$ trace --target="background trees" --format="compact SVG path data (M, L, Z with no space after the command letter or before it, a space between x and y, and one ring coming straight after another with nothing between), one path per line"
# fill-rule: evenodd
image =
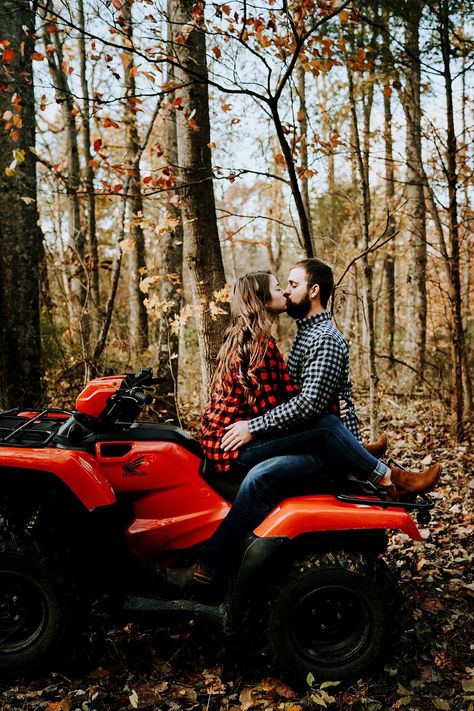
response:
M292 261L312 252L332 263L339 282L334 305L335 319L350 339L358 396L371 386L371 428L376 429L378 396L416 393L444 398L455 436L462 439L472 408L471 379L474 339L469 297L472 280L471 240L472 116L472 7L470 2L326 2L201 4L190 0L86 2L41 0L34 30L43 47L33 55L36 102L34 117L32 95L16 105L10 82L27 80L16 68L15 42L33 43L33 36L8 24L2 31L1 129L2 153L2 227L31 217L24 262L29 274L37 274L39 240L33 203L21 202L21 218L14 218L9 195L34 196L33 137L24 132L16 136L14 121L36 125L40 223L45 235L42 286L42 369L49 384L75 388L84 374L156 364L163 375L163 400L156 406L164 417L176 417L176 395L189 406L203 400L226 320L227 283L247 269L273 268L282 282ZM2 260L21 283L20 267L12 265L13 245L3 236ZM284 344L291 340L292 325L282 319L279 332ZM38 283L31 277L28 287L37 295ZM29 179L28 194L16 181ZM32 359L39 373L39 351ZM20 244L17 230L11 242Z

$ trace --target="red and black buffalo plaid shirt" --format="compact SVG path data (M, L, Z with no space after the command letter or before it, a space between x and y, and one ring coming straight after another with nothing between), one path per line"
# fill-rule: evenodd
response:
M247 420L265 413L272 408L286 401L299 392L299 387L291 382L285 362L278 348L274 337L269 337L268 345L260 363L254 371L256 380L254 393L255 397L254 403L250 405L245 397L243 389L235 376L225 376L223 384L223 395L211 401L203 416L201 444L206 457L211 460L218 471L227 471L231 468L232 460L236 459L239 454L238 450L226 452L221 448L221 439L224 434L226 426L240 420Z

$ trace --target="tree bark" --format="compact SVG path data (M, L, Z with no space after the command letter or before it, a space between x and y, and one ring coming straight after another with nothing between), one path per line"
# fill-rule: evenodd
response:
M463 441L465 432L463 416L464 412L463 369L463 355L465 347L461 305L460 250L460 239L458 219L458 204L457 193L458 185L456 155L457 151L457 143L454 122L453 95L452 78L450 65L449 0L443 0L441 10L440 36L443 61L446 99L447 140L446 155L446 169L448 185L449 205L448 209L450 256L451 296L452 342L452 381L453 413L451 428L451 434L459 441Z
M308 135L308 125L306 101L306 73L302 62L298 62L296 70L296 76L299 99L299 104L298 117L300 128L300 136L301 142L300 157L301 175L300 179L301 185L301 192L304 210L306 214L308 224L309 240L312 246L313 256L315 256L314 249L314 236L311 216L309 192L309 185L308 176L305 174L308 168L308 151L307 147Z
M11 43L8 48L15 53L8 63L0 63L0 82L5 88L0 94L0 112L4 119L0 123L0 241L0 397L2 407L39 405L42 392L40 358L39 281L39 269L42 236L38 224L36 172L36 164L32 149L35 145L35 109L31 54L34 50L34 15L28 0L2 0L2 37ZM5 121L5 115L9 110L12 114L12 121ZM15 158L17 166L11 166Z
M379 381L376 364L376 349L374 315L372 267L369 262L368 254L364 254L362 259L364 274L364 291L363 295L365 320L367 332L367 363L369 374L369 402L370 434L371 440L377 436L378 426L378 387ZM355 143L354 147L359 171L359 176L361 189L363 228L363 247L366 251L370 244L370 201L368 177L368 154L365 158L358 126L358 119L354 91L352 68L347 64L349 96L354 132ZM370 131L370 120L365 111L364 116L365 131ZM364 146L368 147L368 139L365 137Z
M86 254L85 250L86 238L81 219L81 207L79 193L81 178L80 157L73 95L70 89L67 76L67 63L64 58L62 42L58 31L51 35L47 34L48 14L50 7L54 17L52 3L48 2L47 9L41 12L44 23L44 29L43 36L45 49L50 42L54 42L55 52L46 52L49 69L56 92L56 97L61 109L66 130L67 142L67 178L66 182L69 241L72 258L73 270L71 274L71 291L74 301L74 311L78 321L84 360L88 361L90 345L90 324L88 310L88 301L90 289L89 276L85 267L86 263Z
M91 325L94 331L92 337L97 334L99 326L100 300L100 287L96 213L96 204L94 184L94 170L91 163L92 158L91 151L91 105L89 91L89 83L87 77L87 65L84 5L83 0L78 0L78 6L79 22L81 30L80 35L80 65L81 87L83 98L83 107L81 112L83 149L85 164L84 172L87 195L87 216L88 264L90 277Z
M383 271L383 277L385 288L383 312L383 318L382 345L384 353L388 358L391 369L394 365L395 319L395 244L396 222L393 214L395 193L394 176L392 121L391 88L387 86L388 91L384 89L383 101L384 105L385 191L385 201L388 218L387 237L391 238L386 247ZM388 71L390 60L389 34L383 33L383 49L384 69ZM389 25L389 12L384 12L384 21Z
M177 60L176 79L182 85L178 93L183 99L183 111L178 112L177 129L179 163L182 181L181 213L183 222L184 248L184 261L190 271L193 299L197 312L198 334L203 384L202 399L207 399L216 358L228 320L228 313L212 313L216 293L225 286L225 277L217 227L211 161L208 88L206 81L207 74L205 34L195 13L193 21L192 9L198 7L203 11L203 5L196 5L195 0L175 0L175 20L178 26L192 26L192 30L184 43L174 42L174 50ZM193 72L198 71L203 80L198 81L193 78L194 74L187 71L188 67Z
M133 51L124 53L123 57L125 90L124 111L124 119L126 135L126 149L125 162L130 174L130 178L127 201L129 232L131 243L127 251L129 275L129 329L132 352L135 361L139 360L141 354L148 346L148 316L144 303L145 295L140 289L140 282L146 271L145 237L140 222L143 212L143 201L141 191L141 178L139 164L135 165L135 158L140 150L140 144L137 119L136 86L134 68ZM127 41L127 45L133 48L133 25L131 0L124 0L121 10Z
M172 326L179 316L182 307L183 253L183 228L179 206L169 201L168 208L172 217L177 217L178 221L174 230L169 230L164 237L161 292L161 302L167 305L158 326L158 375L162 379L158 394L155 399L155 406L164 419L179 422L178 399L178 382L180 331ZM172 172L178 164L178 152L176 114L173 110L166 118L166 127L165 156ZM168 36L169 52L172 53L173 39L173 0L168 0ZM175 78L174 67L171 63L168 67L167 83L173 82Z
M421 386L424 378L426 343L426 327L427 311L426 278L427 249L426 240L426 210L424 196L422 173L421 102L421 79L419 37L419 26L423 8L421 3L410 3L410 15L405 17L406 75L406 88L403 102L406 120L406 164L407 168L406 185L406 220L411 246L411 264L408 302L410 310L406 342L407 346L407 359L416 372L413 386Z

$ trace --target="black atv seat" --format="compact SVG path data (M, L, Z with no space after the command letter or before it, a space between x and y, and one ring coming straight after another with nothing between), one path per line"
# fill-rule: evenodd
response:
M204 458L201 474L204 479L222 498L231 503L233 502L237 494L240 485L249 469L237 466L232 470L228 472L218 472L211 461Z

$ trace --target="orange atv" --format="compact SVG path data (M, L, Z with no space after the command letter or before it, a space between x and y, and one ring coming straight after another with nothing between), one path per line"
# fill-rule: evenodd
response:
M184 431L172 425L136 420L151 397L149 391L157 382L148 368L138 374L99 378L90 382L78 397L75 410L11 410L0 413L0 675L26 673L59 653L78 615L98 593L109 592L126 615L179 613L207 618L230 632L242 630L245 624L259 625L279 661L294 677L304 680L310 671L316 679L348 680L365 673L383 659L396 632L401 604L399 588L380 556L386 549L388 531L401 531L417 541L421 536L409 512L415 510L426 524L432 503L426 495L402 503L393 501L353 480L341 494L322 493L286 499L250 534L230 567L225 583L207 601L171 591L156 575L157 566L186 563L212 534L228 511L237 487L213 470L203 457L199 443Z

